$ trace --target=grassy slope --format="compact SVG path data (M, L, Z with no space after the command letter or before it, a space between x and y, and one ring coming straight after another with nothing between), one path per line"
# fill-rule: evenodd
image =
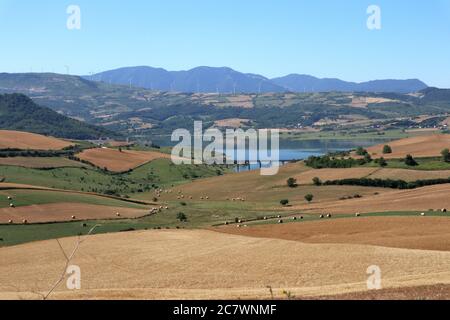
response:
M12 190L6 190L0 191L0 208L8 207L11 201L7 200L7 196L11 196L13 198L13 202L16 207L34 205L57 203L80 203L98 205L143 209L147 206L137 204L130 202L98 196L64 192L37 190L28 190L14 189Z
M26 184L61 189L101 193L107 190L114 190L121 194L132 194L144 189L147 186L154 184L160 187L188 182L200 177L217 176L217 170L223 171L218 168L203 166L176 166L166 159L158 159L142 166L129 173L115 175L96 170L77 168L60 168L49 170L41 170L9 166L0 166L0 177L6 178L4 182Z

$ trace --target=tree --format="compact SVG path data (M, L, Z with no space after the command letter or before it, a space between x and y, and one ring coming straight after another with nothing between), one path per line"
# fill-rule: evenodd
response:
M291 177L291 178L288 179L287 182L288 187L293 188L297 187L297 181L296 179Z
M356 150L356 154L360 156L363 156L367 154L367 150L360 146L361 147L357 147Z
M319 177L314 177L312 180L314 185L317 186L321 186L323 183Z
M386 160L382 157L378 160L378 163L381 168L382 167L386 167L388 165Z
M450 152L448 148L447 148L443 150L442 149L441 153L444 162L450 162Z
M367 152L364 156L364 160L367 164L368 163L372 162L372 158L370 154L368 153Z
M383 148L383 154L390 154L392 153L392 149L389 145L385 145Z
M289 204L289 200L285 199L284 199L280 201L280 204L283 206L285 206Z
M308 203L312 202L312 201L314 198L315 197L311 194L307 194L306 196L305 194L305 199Z
M180 212L177 215L177 219L181 222L185 222L187 221L187 217L184 213Z
M413 155L408 154L405 159L405 161L404 159L406 165L411 166L417 166L418 164L412 156Z

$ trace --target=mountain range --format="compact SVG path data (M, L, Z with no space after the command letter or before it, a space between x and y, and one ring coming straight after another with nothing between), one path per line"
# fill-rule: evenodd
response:
M227 67L199 67L184 71L168 71L164 69L144 66L128 67L103 72L83 77L89 80L105 82L115 84L126 85L154 90L170 92L201 93L270 93L289 92L379 92L410 93L419 91L428 87L425 83L417 79L399 80L394 79L369 81L360 83L350 82L332 78L318 78L308 75L292 74L282 77L270 79L258 74L242 73Z

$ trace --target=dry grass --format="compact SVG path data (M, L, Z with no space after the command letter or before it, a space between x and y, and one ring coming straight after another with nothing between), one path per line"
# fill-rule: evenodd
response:
M97 148L95 149L88 149L77 155L81 159L89 162L101 168L106 168L110 171L117 172L122 172L130 170L156 159L163 158L170 158L170 155L158 152L144 151L124 150L120 151L115 149L103 148Z
M430 135L420 136L398 140L387 143L392 147L393 153L391 154L383 154L382 152L384 144L379 145L368 148L368 152L376 157L383 157L387 159L398 158L404 158L408 153L416 157L433 157L440 156L441 151L446 148L450 148L450 135L442 134L432 134Z
M366 217L317 221L298 223L291 223L280 225L256 225L248 228L222 227L213 229L221 232L240 235L264 238L269 238L299 241L306 243L331 243L354 244L362 244L411 249L432 250L450 251L450 238L447 233L450 228L450 214L449 218L437 217Z
M73 143L54 138L32 133L25 132L4 130L0 130L0 149L6 149L10 148L21 149L48 150L59 150L69 146L73 145Z
M286 290L297 296L316 296L360 292L366 289L366 267L376 264L382 268L384 288L445 284L450 284L450 252L444 252L388 248L363 245L319 244L305 244L293 241L236 236L207 231L147 231L115 234L95 235L82 243L78 252L71 264L80 266L82 273L82 290L69 292L62 284L50 298L109 299L210 299L271 298L267 285L272 287L276 298L283 298L281 291ZM65 260L59 249L57 242L53 240L11 247L0 248L0 261L8 262L0 264L0 298L37 298L32 292L47 291L58 277ZM61 241L63 247L69 252L75 244L75 239L69 238Z

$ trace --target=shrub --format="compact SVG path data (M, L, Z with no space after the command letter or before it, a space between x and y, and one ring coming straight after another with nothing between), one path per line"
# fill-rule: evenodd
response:
M412 156L413 155L408 154L405 159L404 161L406 165L411 166L417 166L418 164Z
M287 182L288 187L293 188L297 187L297 181L296 179L291 177L291 178L288 179Z
M316 177L315 176L312 180L314 185L317 186L321 186L323 184L320 178Z
M383 148L383 154L390 154L392 153L392 149L389 145L385 145Z
M311 194L307 194L306 196L305 194L305 199L308 203L312 202L312 201L314 198L315 197Z
M388 164L386 160L382 157L379 159L378 158L378 163L380 167L386 167Z
M285 199L284 199L280 201L280 204L284 206L288 205L289 204L289 200Z
M357 147L356 150L356 154L360 156L363 156L367 154L368 153L367 150L362 147Z
M450 162L450 152L448 148L447 148L443 150L442 149L441 153L444 162Z
M177 215L177 220L179 220L181 222L185 222L187 221L187 217L184 213L180 212Z

